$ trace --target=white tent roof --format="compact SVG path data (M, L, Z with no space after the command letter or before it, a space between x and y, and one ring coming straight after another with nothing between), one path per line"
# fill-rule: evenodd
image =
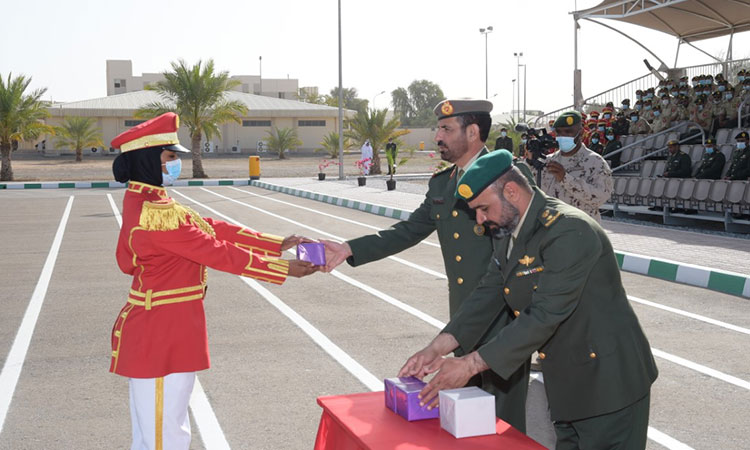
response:
M73 115L103 117L132 117L136 110L152 102L163 100L157 92L143 90L93 99L57 104L48 108L52 116ZM314 104L272 97L268 97L234 91L228 91L225 95L226 99L240 101L246 105L248 112L242 117L329 117L338 115L338 108L325 105ZM345 117L353 116L357 111L344 109Z
M575 18L601 18L622 21L660 31L676 37L685 42L692 42L750 30L750 0L604 0L597 6L584 10L573 12Z

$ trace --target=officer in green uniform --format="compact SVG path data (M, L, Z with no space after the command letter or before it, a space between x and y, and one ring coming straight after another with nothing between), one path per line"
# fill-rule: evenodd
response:
M437 105L434 111L438 118L438 130L435 138L443 160L453 164L432 176L424 201L407 219L397 223L388 229L350 240L342 244L324 240L328 261L325 271L329 271L345 260L352 266L358 266L396 254L415 245L436 231L440 242L448 283L450 317L454 316L463 302L477 286L490 260L493 251L491 238L484 227L476 223L475 214L464 201L454 197L457 179L479 157L488 153L485 143L490 129L492 104L485 100L446 100ZM529 361L520 366L514 376L505 380L489 371L481 374L481 382L473 380L474 384L495 395L497 416L525 432L525 400L528 387ZM502 327L504 322L496 325Z
M620 165L621 152L613 155L609 154L616 152L622 148L622 144L617 138L614 128L608 127L605 132L606 144L604 150L603 158L610 163L610 167L616 167Z
M500 136L496 140L494 149L505 149L511 151L514 149L513 142L512 138L508 136L507 132L507 128L503 127L500 131Z
M525 178L510 164L511 154L497 150L477 160L460 180L456 195L476 210L478 222L492 229L496 241L493 259L481 283L441 333L424 349L412 356L401 369L399 376L436 374L420 394L422 403L435 406L439 390L459 387L472 374L489 368L502 377L510 376L538 349L552 418L557 436L556 449L644 449L646 445L651 387L658 373L648 341L627 298L613 248L605 232L597 222L581 211L529 186ZM507 316L514 319L483 344L482 340L494 319ZM441 358L455 348L472 349L478 349L458 358Z
M666 178L689 178L691 175L691 161L690 156L680 150L679 142L676 140L671 140L667 142L669 155L667 160L664 172L662 176Z
M730 167L724 178L728 180L747 180L750 176L750 149L748 146L748 133L744 131L735 135L736 145L736 149L732 155Z
M697 171L695 175L695 179L709 179L716 180L721 178L721 174L725 164L726 160L725 156L720 151L716 151L715 146L715 141L712 137L705 141L704 153Z

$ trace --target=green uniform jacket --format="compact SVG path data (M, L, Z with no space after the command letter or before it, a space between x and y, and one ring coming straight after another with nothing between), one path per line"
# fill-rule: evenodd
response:
M510 376L537 349L539 353L552 420L572 421L613 412L629 405L645 396L658 373L648 342L626 297L614 251L603 229L585 213L548 196L534 187L535 194L510 256L505 258L509 237L497 241L492 261L478 288L466 301L444 330L456 337L462 349L470 349L483 340L488 341L477 350L490 368L503 378ZM498 331L493 325L495 320L504 320L508 315L516 318Z
M721 152L714 150L714 152L710 154L705 152L701 160L701 164L698 169L695 176L696 179L711 179L716 180L721 178L721 174L726 161L725 156Z
M455 198L457 171L455 164L436 174L430 179L425 199L419 207L406 220L398 222L388 229L348 241L353 254L347 260L350 265L357 266L391 256L415 245L436 231L440 243L448 281L449 293L450 317L454 315L463 301L474 290L482 276L492 253L492 243L484 228L476 224L475 215L464 201ZM486 154L485 149L479 155Z
M747 147L742 150L736 149L732 155L731 161L731 165L726 175L731 180L747 180L750 176L750 147Z
M666 163L666 167L663 176L670 178L687 178L691 177L691 159L687 154L681 151L678 151L674 154L669 156Z

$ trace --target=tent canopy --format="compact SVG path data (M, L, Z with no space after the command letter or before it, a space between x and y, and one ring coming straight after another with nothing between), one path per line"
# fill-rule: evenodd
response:
M691 42L728 35L744 31L750 30L750 0L604 0L597 6L584 10L573 12L575 19L594 19L598 18L616 20L642 26L672 35L684 42Z

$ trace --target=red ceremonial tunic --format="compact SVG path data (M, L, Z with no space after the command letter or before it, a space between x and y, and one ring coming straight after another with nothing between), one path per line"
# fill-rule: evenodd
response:
M137 378L158 378L172 373L200 371L210 367L203 301L206 289L206 267L278 284L284 283L288 272L288 262L280 258L282 237L259 233L220 221L201 217L194 211L169 198L164 188L131 181L123 200L123 221L116 252L117 262L122 271L134 277L127 301L117 318L112 331L112 354L110 371L123 376Z

